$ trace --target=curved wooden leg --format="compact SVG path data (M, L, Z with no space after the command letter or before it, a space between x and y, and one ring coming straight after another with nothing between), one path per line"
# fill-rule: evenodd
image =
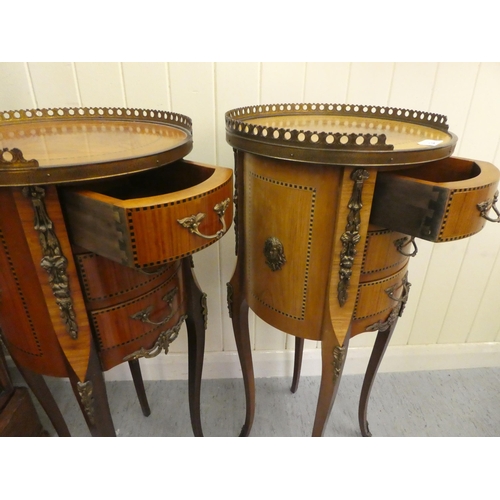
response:
M132 377L134 385L139 401L143 415L147 417L151 414L151 412L147 398L144 385L141 371L139 361L137 358L128 362Z
M367 410L368 402L373 383L384 354L389 343L396 324L396 322L388 328L379 331L377 335L364 378L360 399L358 413L358 418L362 436L367 437L371 437L367 420Z
M240 437L247 437L250 433L254 418L255 412L255 383L250 340L249 325L248 321L249 311L248 303L243 295L239 281L235 278L236 274L228 285L228 305L233 327L234 336L237 348L244 383L246 404L246 413L245 422L240 433Z
M292 378L291 392L294 393L297 391L300 377L302 363L304 344L304 339L300 337L295 337L295 344L294 363L293 380Z
M201 290L193 273L192 266L192 260L189 258L185 258L182 263L184 280L187 287L188 303L186 324L188 335L188 386L190 415L193 432L196 437L202 437L201 412L200 396L205 344L205 334L207 315L206 295Z
M23 367L16 363L16 366L36 398L47 415L59 437L72 437L62 414L54 399L54 398L47 385L43 376Z
M322 340L322 373L316 413L312 435L314 437L321 437L329 418L337 393L347 353L350 331L349 331L345 338L343 346L339 346L333 335L328 339Z
M91 345L89 361L85 382L79 381L77 377L71 372L69 378L75 395L92 436L97 437L116 437L115 430L110 411L106 390L104 377L101 368L94 346Z

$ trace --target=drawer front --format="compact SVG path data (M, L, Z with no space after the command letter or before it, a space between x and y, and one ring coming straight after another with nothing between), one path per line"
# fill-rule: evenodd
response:
M480 231L484 226L486 220L481 214L480 204L493 201L500 177L498 169L490 163L473 161L455 158L450 158L403 171L378 174L370 222L376 225L434 242L448 241L468 237Z
M105 370L109 369L127 360L131 356L140 351L148 352L155 349L155 344L160 337L164 336L183 320L186 309L186 300L182 277L182 267L179 271L162 284L146 294L129 301L110 307L89 312L102 365ZM152 353L148 357L154 357Z
M104 181L90 186L86 189L61 189L70 236L74 244L119 263L133 268L156 267L192 254L218 241L230 227L233 216L232 198L233 186L231 169L183 161L115 182Z
M373 281L387 276L396 272L406 264L411 256L415 254L415 248L410 237L401 233L381 228L371 225L368 231L364 251L360 281L363 282Z
M165 264L151 270L133 269L122 265L93 253L86 252L75 256L77 266L86 304L88 310L95 310L109 307L116 304L126 302L146 293L173 277L177 272L180 266L180 261Z
M399 303L401 299L407 295L408 288L407 279L407 269L408 265L407 262L401 270L385 278L360 284L353 316L352 335L369 330L375 324L386 319L392 311Z

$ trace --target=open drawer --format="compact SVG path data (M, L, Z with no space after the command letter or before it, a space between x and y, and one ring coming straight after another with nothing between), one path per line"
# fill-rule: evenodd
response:
M233 215L232 204L233 181L231 169L216 167L182 160L154 170L124 177L94 182L83 187L68 187L59 189L69 234L72 243L119 263L136 268L152 267L185 257L218 241L230 227Z
M372 224L434 242L448 241L467 237L481 231L487 219L496 221L496 214L492 219L488 214L491 208L496 212L495 204L500 173L496 167L489 163L451 157L441 160L402 170L378 173L370 219Z

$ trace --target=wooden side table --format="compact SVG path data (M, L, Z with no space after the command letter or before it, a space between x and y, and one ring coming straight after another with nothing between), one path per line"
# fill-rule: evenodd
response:
M419 237L438 242L467 237L481 230L492 207L499 215L495 205L499 171L490 163L451 158L457 139L449 130L443 115L384 107L325 104L274 104L235 109L226 113L226 138L235 151L236 196L236 269L228 285L228 303L242 369L246 395L246 419L240 435L248 435L252 426L255 406L255 389L248 328L249 307L264 321L280 330L296 337L296 357L292 391L297 389L304 338L321 342L323 371L312 436L322 435L337 392L350 338L367 330L379 332L365 380L360 405L360 423L363 435L369 435L366 408L371 385L398 318L403 312L410 286L407 276L408 259L415 253L414 238Z
M11 356L47 413L59 435L66 436L70 434L42 376L68 377L92 436L115 436L102 372L128 361L144 415L150 412L140 372L139 359L153 357L168 350L185 321L188 330L189 397L191 421L195 436L202 436L199 400L207 316L206 295L200 290L193 273L191 255L219 240L227 231L232 219L232 171L182 160L192 148L191 119L171 112L108 108L79 108L4 112L0 117L0 200L2 207L0 214L0 320L4 341Z

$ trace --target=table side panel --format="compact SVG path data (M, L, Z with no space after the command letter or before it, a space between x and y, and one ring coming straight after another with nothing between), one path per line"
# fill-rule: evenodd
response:
M335 222L339 187L342 169L335 167L301 164L284 160L275 160L246 153L243 160L245 189L244 206L244 219L246 246L245 258L248 298L249 305L259 317L280 330L298 336L319 340L322 322L332 242L332 226ZM266 251L266 241L269 247Z

